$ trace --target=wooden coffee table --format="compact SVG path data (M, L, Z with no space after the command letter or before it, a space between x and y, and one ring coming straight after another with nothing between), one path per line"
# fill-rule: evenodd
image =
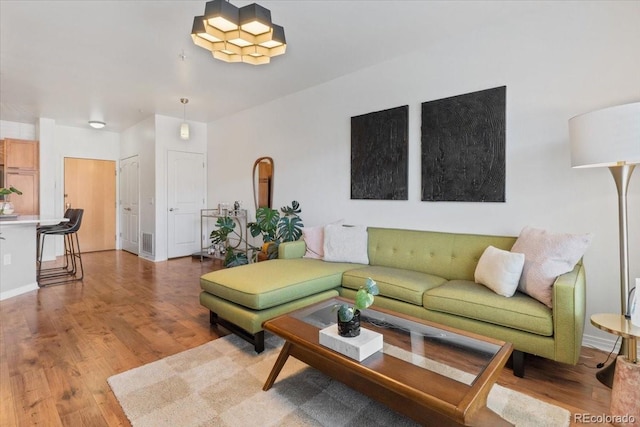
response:
M511 344L378 308L370 308L362 313L362 327L383 334L384 348L361 362L347 357L324 346L319 343L319 331L336 322L336 313L332 310L334 305L345 300L334 298L264 322L263 328L285 339L285 343L263 388L266 392L271 388L290 355L356 390L425 425L441 426L446 425L511 425L486 406L487 396L513 350Z

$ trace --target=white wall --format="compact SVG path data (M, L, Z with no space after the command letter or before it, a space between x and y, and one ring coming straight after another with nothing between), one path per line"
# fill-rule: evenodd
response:
M535 226L558 232L580 233L591 232L596 235L585 259L588 278L587 316L597 312L620 312L617 204L615 185L607 169L574 170L570 166L567 121L575 115L601 108L640 100L640 25L640 2L540 2L539 13L529 14L524 22L512 21L428 46L422 50L337 79L327 83L209 124L209 194L210 206L222 200L243 200L252 207L251 168L256 157L267 155L275 160L275 208L287 204L293 199L300 201L305 225L314 226L342 218L351 223L402 228L517 235L524 226ZM423 102L503 85L507 85L506 203L420 202L420 107ZM409 104L409 201L376 201L350 200L350 117L361 114ZM640 277L640 171L636 171L629 186L631 278ZM587 319L585 344L611 345L611 336L592 327Z
M188 121L190 128L190 139L186 141L179 138L179 129L183 119L156 115L133 126L122 133L121 144L121 160L138 154L140 165L140 232L154 234L154 255L150 257L141 252L140 255L155 261L162 261L167 259L167 220L168 216L167 197L167 154L170 150L205 154L207 150L207 125L204 123Z
M5 121L0 122L0 134L2 138L8 137L12 138L40 140L40 213L42 217L62 216L65 210L64 203L64 158L69 157L105 160L119 161L119 134L107 131L56 125L54 119L40 118L36 124L28 124ZM62 240L58 239L56 252L59 256L63 253ZM45 253L45 259L53 259L53 252Z
M167 155L168 151L176 151L205 154L206 159L207 147L207 127L206 123L187 121L190 128L190 140L182 140L179 136L179 127L184 120L167 116L155 115L156 146L155 173L155 180L157 184L156 201L156 246L155 261L167 260L168 225L167 184L167 170L168 166ZM200 228L199 219L196 227Z
M156 195L155 168L155 158L156 154L155 141L155 120L153 116L127 129L121 134L120 153L120 159L125 159L137 155L139 163L140 231L140 237L145 233L155 233L156 223L155 201ZM153 259L153 257L148 257L140 251L140 256Z
M0 139L9 138L29 140L37 140L36 132L36 128L34 124L22 123L0 120Z

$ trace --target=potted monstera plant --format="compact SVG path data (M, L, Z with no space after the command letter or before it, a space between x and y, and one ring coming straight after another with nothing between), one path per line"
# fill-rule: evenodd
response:
M236 229L236 222L230 217L226 216L224 217L219 217L216 222L216 227L210 234L211 243L224 246L225 250L224 253L225 257L223 263L225 267L232 267L240 265L248 264L248 258L246 253L236 250L230 243L230 236L236 238L233 240L241 241L242 237Z
M281 207L280 211L267 207L258 208L256 212L256 221L248 224L250 232L253 237L261 236L264 244L261 248L253 248L265 253L266 259L275 259L278 255L278 247L281 243L298 240L302 235L302 228L304 225L299 215L301 211L299 203L294 200L290 206Z
M338 324L338 334L345 337L355 337L360 335L360 312L373 304L375 295L379 295L379 289L376 282L372 278L367 278L365 284L357 291L353 305L344 303L336 305Z

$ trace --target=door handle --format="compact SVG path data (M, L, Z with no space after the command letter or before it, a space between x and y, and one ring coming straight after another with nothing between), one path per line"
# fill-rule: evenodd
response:
M169 211L175 211L179 210L179 208L170 208Z
M125 211L130 211L133 209L129 208L124 208Z

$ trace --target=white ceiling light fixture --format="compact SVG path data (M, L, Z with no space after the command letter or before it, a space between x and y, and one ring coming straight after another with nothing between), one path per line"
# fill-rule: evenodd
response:
M206 3L204 15L194 17L191 34L194 44L212 52L214 58L227 62L242 62L256 65L269 63L271 58L286 53L286 41L283 27L271 22L271 11L255 3L239 8L234 6L226 0L214 0Z
M101 129L105 127L107 123L100 121L91 120L88 122L91 127L95 129Z
M180 98L180 101L183 105L183 122L180 127L180 138L183 140L189 140L190 135L188 122L187 124L186 119L186 104L190 101L186 98Z

